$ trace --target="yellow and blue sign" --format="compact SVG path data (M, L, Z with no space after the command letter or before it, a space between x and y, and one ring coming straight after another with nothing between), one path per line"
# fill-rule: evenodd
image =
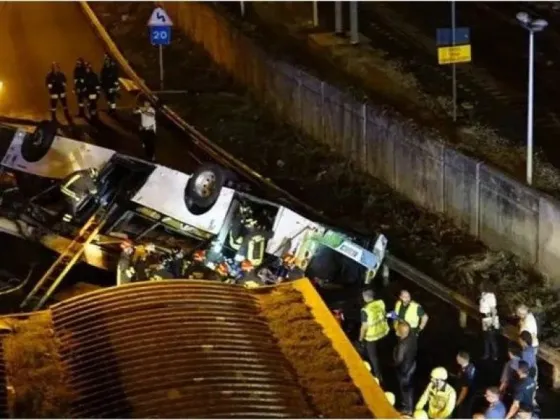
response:
M436 32L436 42L438 49L438 63L441 65L463 63L471 62L470 28L466 27L459 27L454 29L450 28L438 28Z

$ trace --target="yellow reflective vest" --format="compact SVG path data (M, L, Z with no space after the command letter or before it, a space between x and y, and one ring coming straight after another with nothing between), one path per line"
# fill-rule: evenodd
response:
M394 322L395 329L398 321L406 321L410 326L411 330L416 330L419 326L420 322L420 318L418 315L419 304L414 301L410 301L405 310L404 319L399 318L398 320ZM395 306L394 311L398 317L402 306L402 301L398 300Z
M444 389L438 390L433 383L430 383L422 395L417 404L415 410L423 410L427 402L428 406L427 414L430 419L445 419L450 417L456 405L456 391L447 382L443 388Z
M365 305L362 310L367 314L367 330L365 336L365 341L376 341L386 336L389 332L390 328L387 322L385 303L381 300L375 300Z

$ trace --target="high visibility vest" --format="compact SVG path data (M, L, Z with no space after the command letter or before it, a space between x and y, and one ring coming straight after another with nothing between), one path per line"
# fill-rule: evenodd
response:
M365 336L365 341L376 341L386 336L389 332L390 328L387 322L385 305L382 300L375 300L365 305L363 309L367 316L367 330Z
M420 323L420 318L418 315L419 304L413 301L410 301L405 310L404 319L398 319L403 320L407 322L413 330L418 328ZM399 315L402 306L402 302L400 299L396 304L394 310L397 316ZM394 322L394 327L396 328L398 322Z
M455 407L456 401L456 392L447 382L442 390L439 390L434 386L430 384L431 388L429 392L428 403L428 415L430 419L442 418L442 413L449 413L449 416Z
M238 251L240 248L242 244L243 240L243 236L234 237L233 233L230 230L229 235L229 244L232 249L236 251Z
M265 252L265 237L261 235L258 235L251 237L247 244L247 250L246 257L248 261L250 261L253 266L256 267L262 264Z

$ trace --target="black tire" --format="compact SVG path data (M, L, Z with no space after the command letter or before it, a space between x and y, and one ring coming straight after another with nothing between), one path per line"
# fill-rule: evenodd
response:
M26 161L31 163L39 161L46 156L51 147L57 132L57 124L53 121L45 121L40 122L35 130L32 134L25 137L21 147L21 155Z
M225 174L223 170L220 166L213 164L205 164L198 168L189 179L184 191L184 201L189 211L190 212L195 215L200 215L205 213L211 209L219 197L220 193L225 181ZM202 194L200 190L200 185L196 185L196 180L210 171L214 178L214 185L209 188L206 194Z

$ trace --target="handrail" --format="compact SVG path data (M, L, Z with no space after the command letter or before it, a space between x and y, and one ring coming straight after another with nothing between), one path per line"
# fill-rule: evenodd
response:
M461 295L429 277L408 264L391 255L387 255L385 260L390 269L411 281L420 287L463 312L473 319L481 320L482 318L478 308L474 303ZM538 358L549 364L553 367L553 388L560 388L560 352L554 348L543 343L539 344ZM502 335L510 340L518 341L518 329L513 325L509 324L502 327Z
M161 110L164 115L180 129L191 138L194 144L222 165L227 167L248 178L278 195L278 200L303 210L316 220L335 226L340 224L330 220L323 214L276 185L212 142L185 121L167 106L159 106L160 100L147 86L130 65L86 1L79 1L82 9L100 38L104 41L108 50L131 80L135 82L146 97ZM420 272L413 267L393 256L388 255L386 259L388 266L394 271L468 315L472 318L479 319L480 315L475 304L453 291ZM551 365L554 370L553 386L560 386L560 352L545 344L541 344L539 350L538 357ZM516 339L514 326L506 326L503 334L510 339Z

